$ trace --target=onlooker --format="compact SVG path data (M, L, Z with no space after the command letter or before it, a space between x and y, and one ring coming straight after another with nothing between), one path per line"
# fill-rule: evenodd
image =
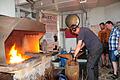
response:
M98 36L103 46L103 50L101 58L102 58L102 66L100 67L105 67L105 65L108 69L109 67L109 63L108 65L109 59L109 54L108 56L109 50L108 40L110 35L110 30L108 29L107 28L103 22L99 24L101 30L99 31Z
M89 29L85 27L77 27L79 26L74 24L70 26L69 27L70 31L76 35L78 35L78 43L75 50L74 54L73 56L75 61L75 59L78 53L80 54L79 52L85 45L88 50L87 64L87 68L88 80L98 80L98 62L100 58L102 51L102 45L98 37Z
M120 29L118 27L114 27L113 24L113 22L109 21L107 21L106 24L107 28L111 30L112 30L110 34L109 41L109 50L110 58L112 63L113 69L113 76L112 74L111 78L116 79L118 78L118 73L117 75L118 67L119 57L115 55L116 50L117 51L120 51Z

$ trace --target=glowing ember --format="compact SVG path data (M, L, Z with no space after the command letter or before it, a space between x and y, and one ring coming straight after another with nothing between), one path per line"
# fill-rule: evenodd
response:
M25 58L22 58L21 54L19 54L17 50L15 48L15 44L14 44L11 49L9 54L10 56L10 63L17 63L21 62L25 60Z

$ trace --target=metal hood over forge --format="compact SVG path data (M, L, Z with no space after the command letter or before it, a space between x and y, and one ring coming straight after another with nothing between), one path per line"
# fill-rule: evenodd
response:
M6 16L0 15L0 64L9 63L10 63L10 58L11 60L10 55L11 57L10 53L9 55L11 47L14 45L15 45L15 49L19 50L16 52L21 53L21 57L25 52L30 52L34 53L39 52L39 41L43 35L44 35L46 31L45 30L45 24L41 23L37 21L32 20L24 18L6 17L8 16Z

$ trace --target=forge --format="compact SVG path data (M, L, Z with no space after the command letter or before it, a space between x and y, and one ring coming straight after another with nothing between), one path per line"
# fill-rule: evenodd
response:
M51 64L50 65L51 60L51 56L49 56L45 54L40 53L40 48L39 43L41 39L45 33L46 32L45 28L45 24L44 24L40 22L24 18L19 18L11 17L0 15L0 74L4 73L15 74L12 76L12 80L36 80L42 76L44 76L46 69L48 69L49 68ZM29 55L26 55L26 53L29 53ZM39 80L41 80L40 78Z
M11 57L16 56L14 55L19 56L21 56L21 58L25 58L26 59L31 58L24 55L25 51L26 52L38 53L39 51L39 41L44 34L45 32L45 24L35 21L24 18L17 18L2 16L0 16L0 44L1 42L0 49L0 63L6 63L8 64L13 63L15 62L10 62ZM14 49L12 53L11 50L13 48L14 46ZM16 54L15 52L16 50Z

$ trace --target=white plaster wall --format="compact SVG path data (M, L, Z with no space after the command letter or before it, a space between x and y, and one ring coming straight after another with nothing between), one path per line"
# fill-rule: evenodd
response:
M0 14L8 16L15 17L15 1L13 0L0 0Z
M88 11L88 20L90 24L91 25L95 25L100 23L104 21L105 21L105 17L104 12L105 14L104 9L104 7L97 7L99 8L95 8L93 9Z
M120 1L119 3L115 3L105 7L101 7L95 8L91 10L88 11L88 18L90 25L96 25L102 22L107 22L105 21L110 20L114 22L119 21L120 21Z
M112 22L120 21L120 2L118 3L117 3L110 5L106 7L105 8L105 18L106 22L108 20L114 21Z

